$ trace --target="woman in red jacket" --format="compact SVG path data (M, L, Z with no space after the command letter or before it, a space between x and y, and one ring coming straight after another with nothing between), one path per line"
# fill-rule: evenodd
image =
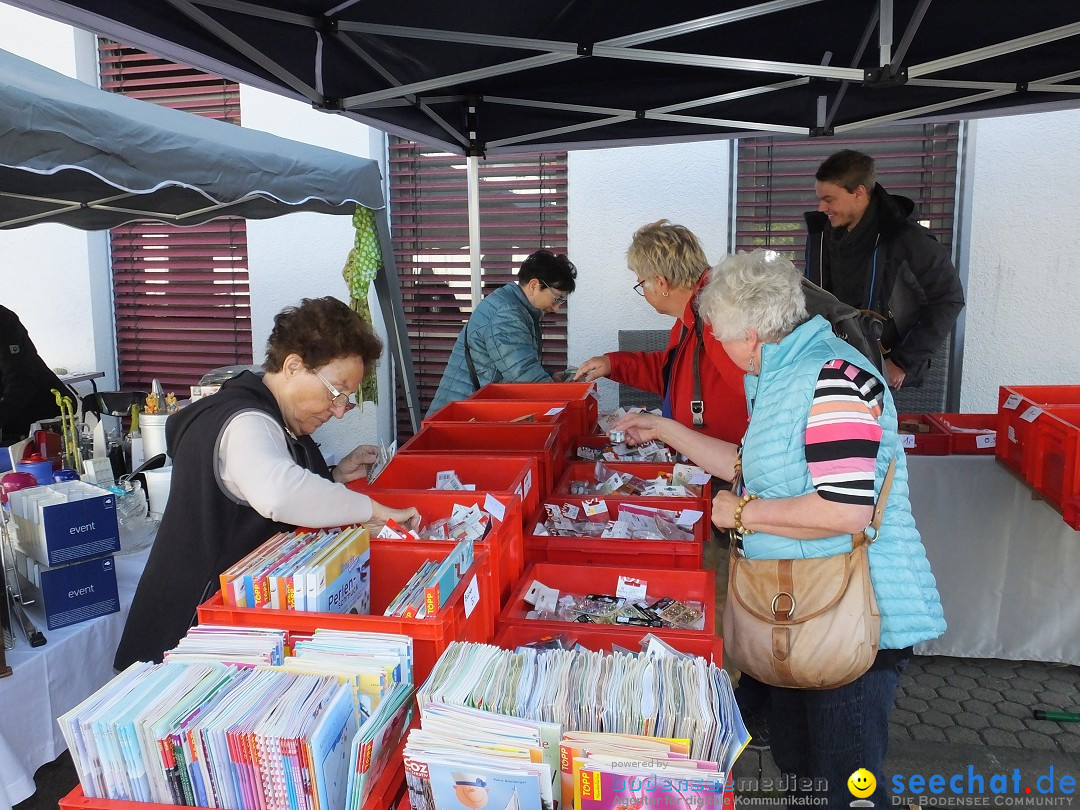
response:
M658 312L676 318L666 350L656 352L612 352L591 358L580 365L575 380L592 380L602 377L660 395L663 399L663 415L711 436L733 443L741 441L748 422L742 372L721 352L707 357L703 348L711 338L711 331L697 315L697 296L708 277L708 263L697 237L686 227L661 220L641 227L634 235L627 253L628 266L638 278L634 288Z

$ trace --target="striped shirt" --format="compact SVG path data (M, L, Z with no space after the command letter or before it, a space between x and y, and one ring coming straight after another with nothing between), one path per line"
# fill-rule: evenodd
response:
M830 501L860 505L874 505L875 462L883 431L877 420L881 416L884 387L876 377L845 361L832 360L824 364L818 378L805 433L805 453L812 481L819 495Z

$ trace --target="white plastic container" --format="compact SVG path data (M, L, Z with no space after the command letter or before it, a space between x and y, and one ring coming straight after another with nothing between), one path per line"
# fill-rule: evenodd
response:
M172 470L170 466L161 469L149 470L142 473L145 477L150 512L163 514L168 500L171 483Z
M143 452L144 459L150 459L156 455L166 453L165 427L168 414L151 414L141 413L139 417L139 428L142 436ZM167 457L165 465L170 465L172 460Z

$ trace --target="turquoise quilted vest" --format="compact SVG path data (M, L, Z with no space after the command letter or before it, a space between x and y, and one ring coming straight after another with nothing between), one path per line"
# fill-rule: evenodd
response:
M751 419L743 443L743 474L746 490L763 498L797 497L814 491L805 457L805 430L816 381L824 362L841 358L880 377L863 356L833 334L829 323L819 315L796 329L778 344L764 344L761 353L761 373L744 378ZM880 489L891 459L896 458L895 475L878 538L869 548L871 577L882 618L880 648L899 649L940 636L946 628L937 587L909 506L906 456L899 443L895 408L891 396L886 396L881 421L883 435L876 461L876 489ZM809 541L797 540L758 532L745 536L746 556L769 559L831 556L851 550L850 534Z

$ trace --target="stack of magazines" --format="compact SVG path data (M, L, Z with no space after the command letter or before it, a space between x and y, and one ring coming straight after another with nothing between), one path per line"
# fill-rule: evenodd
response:
M274 666L250 666L246 662L260 647L273 659L281 637L259 629L215 627L197 629L159 664L136 663L58 720L70 750L86 797L220 808L323 808L360 807L398 742L411 717L413 642L404 636L319 630L307 638L293 639L295 653ZM237 666L230 648L238 650L245 663Z
M452 551L441 561L429 560L424 562L384 611L384 616L396 616L404 618L433 618L445 604L465 573L472 566L474 557L473 540L466 539L457 543Z
M736 704L727 672L701 658L674 653L658 645L649 645L647 652L602 654L581 649L547 649L521 648L513 652L481 643L454 642L447 648L416 696L425 719L433 704L479 709L508 718L517 718L536 731L542 751L541 760L552 766L552 795L563 795L563 786L555 784L561 767L553 759L554 741L567 732L631 735L660 739L666 751L694 763L685 765L709 773L713 781L720 783L750 739ZM407 746L406 775L414 810L428 810L441 804L425 804L422 798L433 791L416 780L431 754L462 757L467 753L464 748L454 752L451 733L450 751L440 747L430 749L426 738L410 739ZM474 747L467 730L481 727L481 723L460 723L455 739ZM519 789L517 799L524 808L524 791ZM595 770L596 761L585 770Z
M342 613L368 614L370 602L370 564L369 535L366 528L355 527L281 533L274 536L220 575L222 599L225 606L263 608Z

